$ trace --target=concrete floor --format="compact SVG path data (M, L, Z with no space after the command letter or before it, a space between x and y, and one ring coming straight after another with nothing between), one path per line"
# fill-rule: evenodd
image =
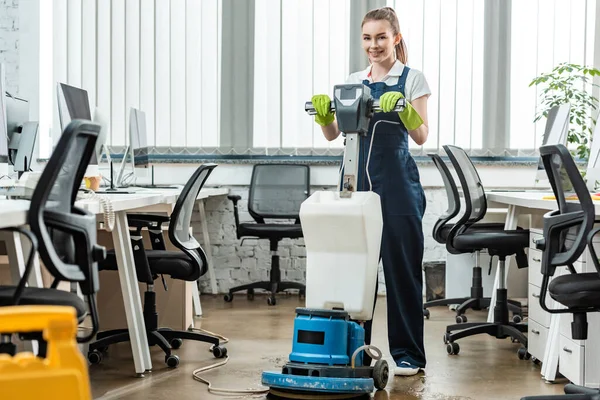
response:
M431 309L431 318L425 321L425 338L428 363L425 373L410 377L390 377L387 388L370 397L380 400L391 399L453 399L519 399L525 395L561 394L566 380L558 380L553 384L545 383L540 376L540 366L530 361L519 360L517 356L518 343L511 343L510 339L500 340L485 335L460 340L460 355L449 356L442 341L445 326L454 322L454 314L445 307ZM204 318L198 318L196 326L222 335L230 339L227 347L230 358L226 365L202 374L214 387L242 389L259 387L262 370L277 370L286 362L290 350L293 330L294 308L303 305L296 296L279 296L277 306L269 307L264 297L257 295L255 301L249 302L243 294L237 296L232 303L225 303L221 297L202 296ZM102 364L89 367L94 398L142 400L175 399L215 399L228 397L208 393L206 385L193 379L191 371L209 365L217 361L208 350L208 344L187 341L176 353L182 359L177 369L167 369L161 349L153 348L153 371L140 378L134 376L130 348L126 345L119 345L110 349ZM385 299L381 297L376 310L373 344L381 348L388 362L392 362L387 345ZM486 320L487 312L468 311L469 321ZM266 395L256 395L248 398L265 399Z

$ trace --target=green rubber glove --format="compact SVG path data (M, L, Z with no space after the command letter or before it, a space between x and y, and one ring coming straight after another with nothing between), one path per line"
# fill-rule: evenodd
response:
M331 100L329 96L325 94L318 95L314 95L311 100L312 103L317 113L315 116L315 122L322 126L326 126L330 124L334 121L335 115L330 109Z
M407 100L404 110L398 113L400 119L408 130L411 131L416 129L424 123L424 122L418 113ZM393 91L384 93L380 98L380 106L383 112L391 112L396 105L398 100L405 97L399 92Z

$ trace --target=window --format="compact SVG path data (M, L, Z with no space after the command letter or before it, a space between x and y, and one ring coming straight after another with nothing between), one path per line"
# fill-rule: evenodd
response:
M41 20L40 50L40 125L45 133L51 130L52 139L40 136L40 156L47 157L61 132L58 117L56 99L56 82L63 82L88 90L92 115L96 106L106 115L110 123L107 145L120 147L128 144L128 120L130 107L140 108L146 113L148 141L149 146L172 147L213 147L219 145L221 22L221 0L171 0L143 1L99 0L54 0L40 2Z
M558 63L567 62L582 65L592 65L594 60L596 1L584 0L521 0L512 2L511 35L512 39L510 97L511 101L510 116L510 147L514 149L537 149L541 144L545 123L543 119L534 124L533 122L539 101L539 90L535 86L529 87L531 80L543 73L549 73Z
M342 137L332 142L326 141L318 125L314 124L314 117L307 115L303 108L315 93L331 94L334 84L344 83L348 75L349 21L350 1L328 0L311 1L301 0L256 0L254 82L254 111L253 144L256 148L276 149L285 148L291 153L298 149L315 149L315 153L325 154L328 149L342 148Z

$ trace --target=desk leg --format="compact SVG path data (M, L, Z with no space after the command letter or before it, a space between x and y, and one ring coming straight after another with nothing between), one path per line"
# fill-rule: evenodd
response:
M200 215L204 247L208 262L208 270L211 283L212 294L215 295L218 293L215 273L214 270L210 240L208 230L208 226L207 219L205 213L204 200L199 200L199 211Z
M500 278L499 273L499 266L500 262L498 261L493 289L491 296L491 298L487 322L494 322L494 306L496 302L496 292L499 285L499 279L504 279L505 283L508 275L511 257L507 257L505 267L505 276ZM514 230L517 228L518 216L518 208L514 205L508 205L507 213L505 223L504 230Z
M197 282L192 282L192 293L193 305L195 313L195 316L200 317L202 316L202 310L199 292L198 286L198 282L196 281Z
M7 254L9 260L12 280L15 285L19 282L26 268L26 256L28 257L31 247L31 243L26 239L23 241L20 234L16 232L2 232L1 235L6 244ZM33 267L28 280L28 287L44 287L39 260L39 257L35 257L33 261Z
M145 328L139 290L129 232L127 220L127 216L125 211L120 211L115 213L115 226L112 233L119 276L130 338L136 373L141 374L152 369L150 354Z

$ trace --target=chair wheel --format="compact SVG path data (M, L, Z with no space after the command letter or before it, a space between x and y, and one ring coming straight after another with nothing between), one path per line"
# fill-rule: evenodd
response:
M430 317L430 310L426 309L424 309L423 312L424 317L427 319L431 318Z
M383 390L387 385L388 380L389 376L389 367L387 361L381 359L377 360L373 369L373 375L374 385L377 390Z
M516 314L512 316L513 323L519 323L523 320L522 319L521 315Z
M460 324L461 323L466 323L468 321L466 316L464 315L459 315L457 316L456 317L456 322Z
M450 342L449 339L450 334L449 332L445 332L443 336L443 340L444 344L448 344Z
M447 346L447 353L450 355L456 355L459 353L460 349L459 344L454 342L452 343L448 343Z
M178 356L173 354L169 356L166 356L165 358L165 362L168 367L173 368L177 367L179 365L179 361L180 361Z
M224 358L227 354L227 350L225 347L219 346L214 346L212 350L214 358Z
M272 297L268 297L267 300L268 305L272 306L276 305L276 299L273 295Z
M92 364L97 364L101 363L103 357L102 353L97 350L95 350L93 351L88 353L87 357L89 362Z
M517 352L519 359L524 360L528 360L531 358L531 354L526 351L528 350L524 347L520 347L522 348L519 348L518 352Z
M232 302L233 298L233 295L229 293L224 296L224 301L227 302Z
M183 340L179 338L175 338L170 341L170 344L173 349L178 349L182 346L183 342Z
M252 288L247 290L247 299L251 301L254 300L254 288L253 290Z

